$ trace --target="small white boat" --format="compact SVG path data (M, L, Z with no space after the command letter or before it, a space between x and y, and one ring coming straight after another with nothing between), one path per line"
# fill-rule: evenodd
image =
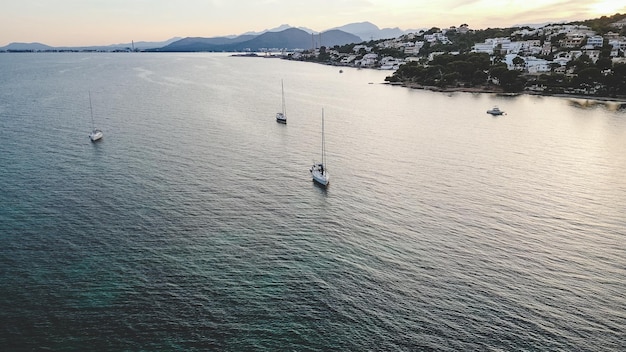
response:
M93 143L94 142L97 141L103 137L103 133L102 131L98 129L94 129L89 135L89 137Z
M503 115L504 113L504 111L502 111L496 106L489 110L487 110L487 113L492 115L495 116Z
M326 160L325 153L325 149L324 126L324 113L322 108L322 160L318 163L314 163L310 170L313 180L319 184L325 187L329 184L329 174L325 165Z
M282 111L277 113L276 116L276 120L279 124L280 123L286 124L287 122L286 108L284 94L284 88L283 81L281 80L282 100Z
M90 140L93 142L100 140L103 136L103 132L99 129L95 128L95 126L93 114L93 110L92 105L90 91L89 93L90 109L92 124L92 131L89 135Z

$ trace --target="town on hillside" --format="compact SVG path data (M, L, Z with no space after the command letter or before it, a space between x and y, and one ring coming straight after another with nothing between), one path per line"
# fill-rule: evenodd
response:
M406 34L394 39L372 41L329 48L322 46L311 50L288 54L288 59L315 61L328 64L395 71L386 80L391 83L412 87L442 90L453 90L507 92L534 92L538 94L569 94L621 98L626 98L626 15L618 15L569 24L550 24L540 28L522 27L499 29L473 30L466 24L446 29L433 28L416 33Z

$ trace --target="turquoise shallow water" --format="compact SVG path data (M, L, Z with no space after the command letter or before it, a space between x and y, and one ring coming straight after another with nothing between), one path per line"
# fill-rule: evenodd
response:
M223 54L1 54L0 80L0 344L11 350L363 350L625 350L626 321L626 112L601 105L584 109L565 98L430 93L379 84L389 72L345 69L272 59L230 57ZM323 190L311 182L308 167L319 156L321 108L325 111L326 138L331 185ZM92 96L95 120L106 136L100 143L90 143L89 91ZM281 107L281 78L284 82L289 124L279 125L273 119ZM496 104L508 114L494 119L485 112Z

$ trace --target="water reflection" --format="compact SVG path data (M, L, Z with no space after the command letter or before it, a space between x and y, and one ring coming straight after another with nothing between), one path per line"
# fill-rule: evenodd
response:
M592 99L584 98L569 98L568 101L571 106L578 108L588 109L589 108L602 107L610 111L617 111L626 109L626 102L614 101L609 101Z

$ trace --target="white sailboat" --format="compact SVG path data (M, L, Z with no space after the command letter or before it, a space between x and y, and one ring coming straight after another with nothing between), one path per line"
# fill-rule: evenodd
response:
M277 113L276 116L276 120L279 124L280 123L286 124L287 122L286 107L285 102L283 81L281 80L282 100L282 111Z
M89 93L90 109L92 124L92 131L89 135L90 140L93 142L100 140L103 136L103 133L100 129L96 129L95 126L93 114L93 111L90 91Z
M327 186L329 182L329 175L328 171L326 167L325 144L324 129L324 111L322 108L322 158L320 163L314 163L310 170L313 180L323 186Z

